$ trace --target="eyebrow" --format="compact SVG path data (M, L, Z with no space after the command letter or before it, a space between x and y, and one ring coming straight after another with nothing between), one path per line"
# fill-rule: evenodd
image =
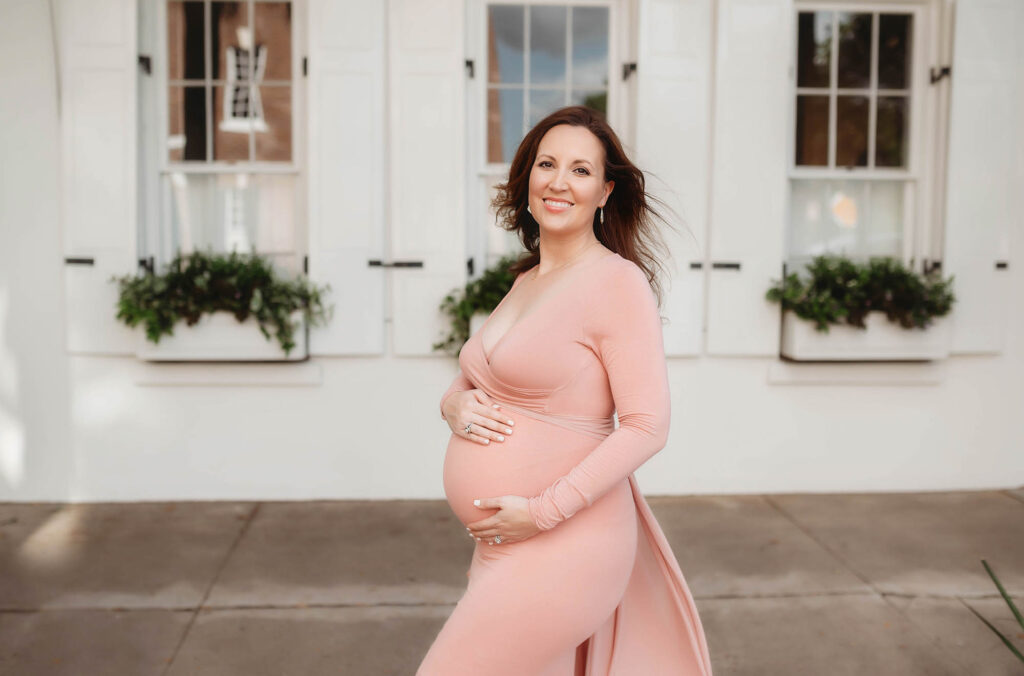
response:
M593 164L588 160L580 158L582 159L577 159L572 162L574 163L585 163L593 166ZM539 154L537 159L540 159L542 157L547 157L553 160L556 158L548 154Z

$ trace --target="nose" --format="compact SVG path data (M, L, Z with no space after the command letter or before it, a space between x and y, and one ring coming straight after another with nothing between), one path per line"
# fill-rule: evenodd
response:
M558 170L552 180L551 185L552 190L563 191L568 189L567 175L564 170Z

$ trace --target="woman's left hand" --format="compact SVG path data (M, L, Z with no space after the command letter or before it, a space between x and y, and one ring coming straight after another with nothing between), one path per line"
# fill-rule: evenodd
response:
M468 524L467 530L476 540L494 544L494 536L502 536L499 545L524 540L540 532L530 515L528 506L529 502L526 497L508 495L493 498L484 498L474 501L474 505L481 509L499 509L496 513L482 520Z

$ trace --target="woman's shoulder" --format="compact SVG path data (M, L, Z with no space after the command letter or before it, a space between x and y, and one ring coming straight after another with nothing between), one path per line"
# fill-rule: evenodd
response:
M630 294L645 294L652 291L649 280L644 270L636 263L630 259L624 257L617 253L613 253L609 257L608 263L601 278L603 292L615 295Z

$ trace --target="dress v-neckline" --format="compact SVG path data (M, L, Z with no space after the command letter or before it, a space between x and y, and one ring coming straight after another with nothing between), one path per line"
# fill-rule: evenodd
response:
M521 314L516 320L501 336L495 343L488 356L483 344L483 334L486 327L490 324L491 320L509 297L512 289L507 293L493 310L480 328L476 333L477 341L479 345L481 355L489 368L493 357L504 341L517 327L546 304L552 300L552 296L557 297L563 289L574 278L571 274L568 279L562 281L555 286L553 290L548 290L547 295L539 301L535 301L534 307ZM618 256L617 252L612 252L580 264L576 273L585 268L592 262Z

